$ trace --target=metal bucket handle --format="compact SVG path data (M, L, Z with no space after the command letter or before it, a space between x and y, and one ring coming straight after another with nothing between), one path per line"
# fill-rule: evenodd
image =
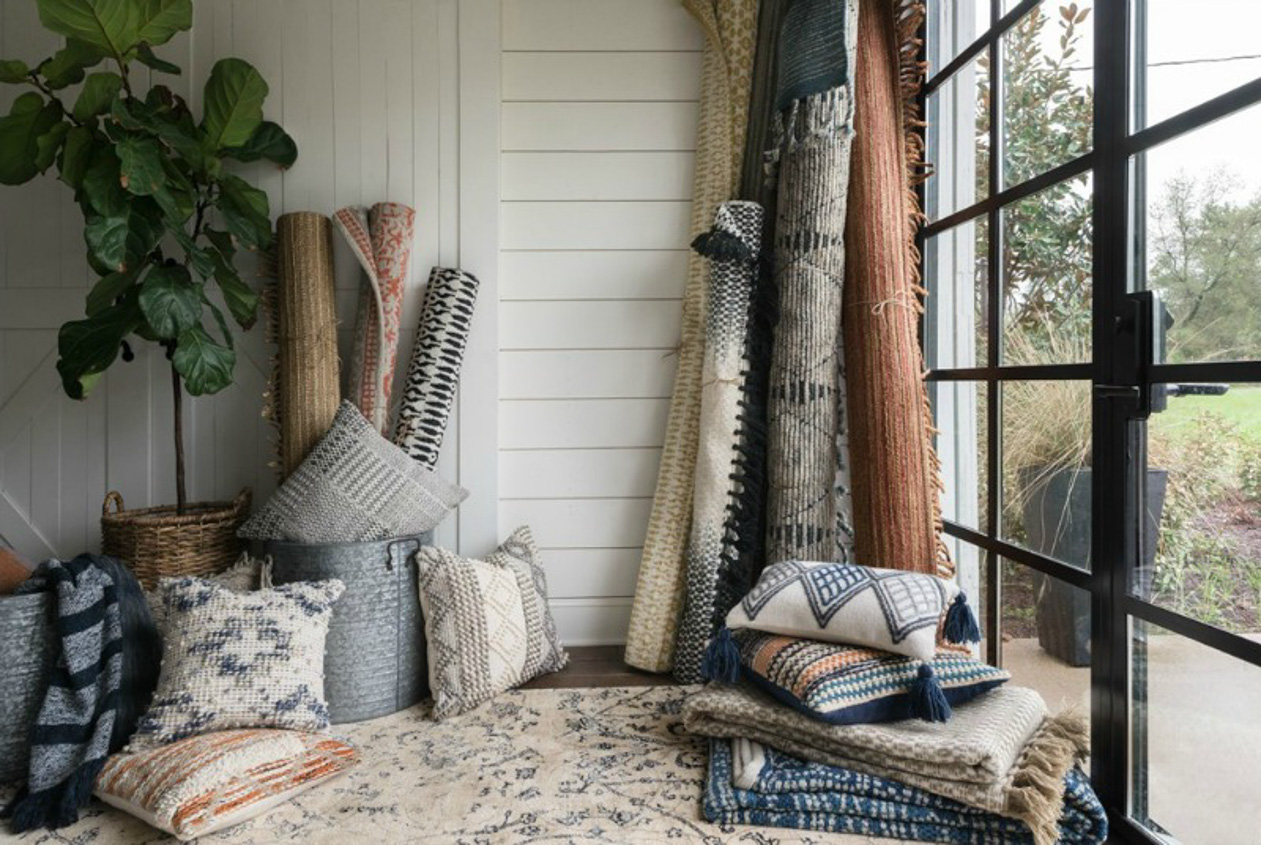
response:
M400 569L416 558L422 544L417 537L395 539L388 545L387 571L394 572L397 565ZM395 676L400 676L403 670L401 663L403 647L401 626L396 626L396 643L394 651L396 661ZM405 600L419 603L420 599L418 594L407 596L402 595L405 578L395 577L396 597L399 608ZM404 705L401 685L395 684L395 707L400 710Z

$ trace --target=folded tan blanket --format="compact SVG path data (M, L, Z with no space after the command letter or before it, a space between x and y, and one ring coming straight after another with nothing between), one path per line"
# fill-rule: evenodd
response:
M1063 808L1065 775L1072 765L1087 754L1088 730L1085 718L1075 713L1051 717L1037 691L1008 685L956 707L949 723L931 723L918 720L862 725L832 725L791 710L748 685L730 687L711 686L689 698L683 708L685 729L704 736L751 739L798 757L894 780L991 812L1015 818L1029 824L1038 845L1049 845L1057 839L1057 823Z

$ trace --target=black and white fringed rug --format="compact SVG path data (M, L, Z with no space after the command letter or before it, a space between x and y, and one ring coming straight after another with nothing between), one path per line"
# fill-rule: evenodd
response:
M434 267L430 275L403 396L398 413L394 442L412 458L429 469L436 465L453 403L475 307L479 283L474 275L458 269Z
M742 405L749 370L747 352L753 294L762 244L764 209L757 203L736 201L720 204L712 230L697 237L693 248L709 259L709 273L698 446L694 489L693 516L687 555L685 606L676 641L674 675L681 683L699 683L702 655L717 626L730 608L721 597L735 593L737 597L749 588L750 573L740 571L733 519L743 478L739 470L742 448L750 436L743 422ZM719 589L726 582L734 589Z
M853 555L852 509L848 481L848 444L845 435L845 389L841 331L844 270L844 237L853 123L853 101L848 74L855 58L857 1L800 0L787 12L779 43L779 84L773 130L777 146L767 154L769 167L778 180L774 257L780 309L771 366L768 443L769 482L767 564L783 560L846 561Z

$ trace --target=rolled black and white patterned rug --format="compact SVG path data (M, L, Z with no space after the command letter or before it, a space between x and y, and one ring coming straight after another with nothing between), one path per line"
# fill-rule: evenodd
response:
M473 275L459 269L435 267L431 271L402 400L398 412L394 442L416 461L429 468L436 465L453 403L475 307L479 282Z
M767 564L783 560L848 561L852 555L852 505L848 485L848 449L843 427L845 390L841 329L845 254L844 239L854 110L848 73L855 57L857 1L802 0L791 7L781 33L778 112L773 123L777 144L769 156L778 178L775 236L775 259L780 315L772 356L768 432L769 482Z
M730 523L742 482L737 471L744 434L740 408L749 369L746 354L750 322L750 309L761 245L765 210L756 202L734 201L720 204L712 230L695 239L694 248L709 259L709 272L698 445L694 484L693 515L687 555L687 577L684 611L676 639L674 675L681 683L699 683L702 656L711 635L730 607L718 609L719 583L730 578L747 581L734 570L737 559Z

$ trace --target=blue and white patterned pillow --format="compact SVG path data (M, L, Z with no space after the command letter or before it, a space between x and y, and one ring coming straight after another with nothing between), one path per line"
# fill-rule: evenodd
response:
M960 643L977 641L979 633L963 593L955 583L932 575L849 564L784 561L765 568L756 586L728 614L725 625L732 629L749 629L828 642L865 646L928 661L933 659L939 639Z
M342 581L299 582L261 591L238 593L210 580L186 577L165 579L159 585L166 618L160 679L149 710L141 720L128 750L139 751L200 734L238 728L277 728L304 731L322 731L330 725L324 693L324 650L333 605L345 590Z

